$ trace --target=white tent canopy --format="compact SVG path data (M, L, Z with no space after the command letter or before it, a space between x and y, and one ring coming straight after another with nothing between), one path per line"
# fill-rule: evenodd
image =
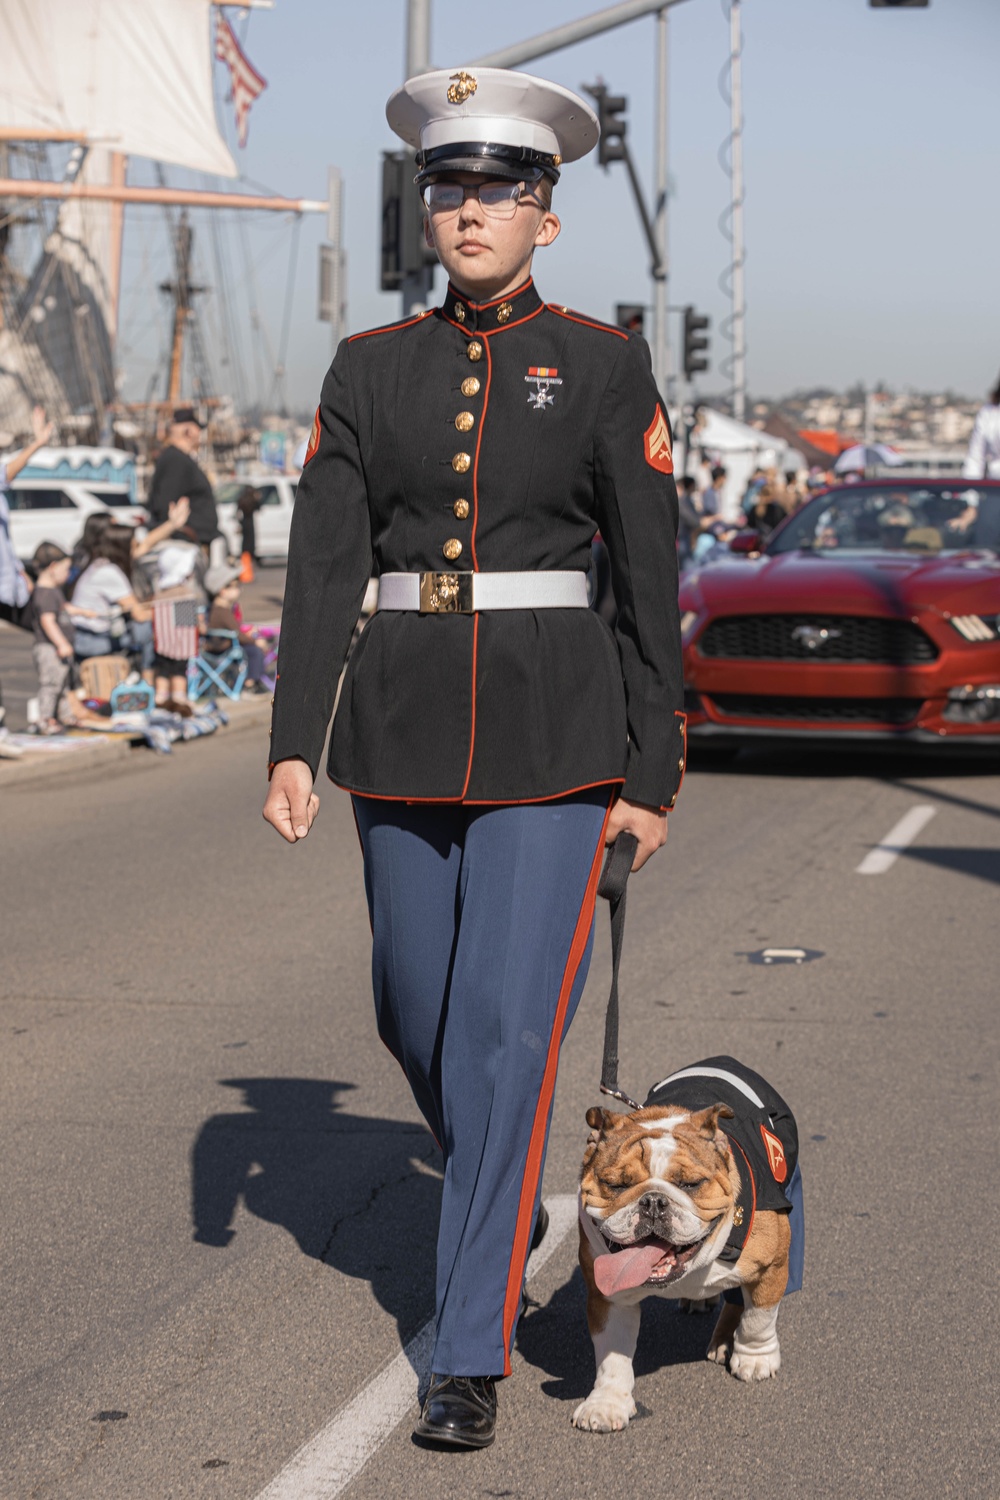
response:
M93 141L119 151L223 176L236 177L237 169L217 127L213 100L210 0L17 0L0 3L0 126L22 132L27 140L34 129L82 131Z
M692 463L688 472L694 472L694 461L703 461L711 465L719 464L727 470L727 479L723 489L723 514L728 520L740 517L740 502L753 469L775 467L782 471L801 468L803 462L801 454L790 448L786 440L746 424L713 409L704 406L699 409L699 423L692 435Z

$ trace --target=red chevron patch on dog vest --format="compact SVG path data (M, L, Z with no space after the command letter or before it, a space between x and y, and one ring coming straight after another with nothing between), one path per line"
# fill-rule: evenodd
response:
M760 1129L766 1150L770 1169L776 1181L780 1183L785 1181L787 1174L787 1162L784 1149L779 1139L772 1133L767 1130L765 1126L761 1125Z

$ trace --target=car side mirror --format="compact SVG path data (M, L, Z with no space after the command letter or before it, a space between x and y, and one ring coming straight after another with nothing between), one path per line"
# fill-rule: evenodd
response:
M733 553L740 555L748 555L758 553L761 548L762 540L759 532L755 529L744 529L736 534L729 543L729 550Z

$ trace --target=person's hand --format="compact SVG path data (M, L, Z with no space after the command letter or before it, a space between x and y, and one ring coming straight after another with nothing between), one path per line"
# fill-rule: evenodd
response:
M638 848L632 866L633 871L639 870L656 850L663 846L667 839L667 814L657 809L620 798L612 809L607 823L605 841L609 845L613 843L621 831L631 832L638 840Z
M175 529L181 529L190 518L191 506L189 497L183 496L168 504L168 518Z
M292 845L306 837L319 811L319 797L312 791L313 779L309 766L302 759L290 759L278 763L274 768L263 810L263 817Z
M46 420L45 410L42 406L38 405L32 409L32 426L34 441L37 446L45 446L51 438L54 431L54 423Z
M57 653L60 659L66 661L72 660L74 653L74 649L67 641L61 646L57 647Z

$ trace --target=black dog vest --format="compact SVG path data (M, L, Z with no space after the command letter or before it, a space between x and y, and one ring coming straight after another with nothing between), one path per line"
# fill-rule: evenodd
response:
M731 1143L740 1169L741 1187L736 1206L736 1220L720 1259L733 1262L738 1260L758 1209L789 1213L792 1206L785 1191L795 1169L798 1153L798 1136L794 1118L785 1100L758 1074L731 1057L719 1056L700 1061L669 1076L650 1091L643 1108L677 1106L695 1112L722 1102L733 1110L734 1119L718 1121Z

